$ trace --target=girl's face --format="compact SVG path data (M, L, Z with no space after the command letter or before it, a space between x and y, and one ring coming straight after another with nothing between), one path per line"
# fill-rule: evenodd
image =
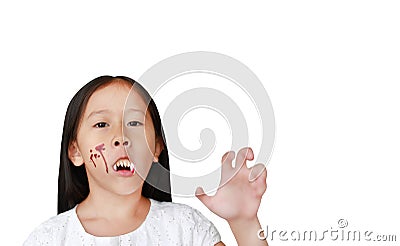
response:
M147 112L147 105L140 95L135 90L131 90L132 86L122 80L115 80L109 84L96 90L91 96L81 117L76 140L69 147L69 157L76 167L85 163L91 193L99 189L122 195L130 194L142 187L144 179L146 178L153 161L157 161L162 148L162 139L156 139L153 123L150 116Z

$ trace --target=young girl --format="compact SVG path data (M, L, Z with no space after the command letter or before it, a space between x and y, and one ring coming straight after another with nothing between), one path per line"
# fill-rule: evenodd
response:
M61 147L58 189L58 214L42 224L31 233L23 245L224 245L215 226L198 211L186 205L171 202L169 175L154 175L157 166L169 171L168 151L159 114L154 102L144 88L138 82L126 77L103 76L93 80L80 89L70 102L65 117ZM222 157L222 171L221 182L225 183L214 196L207 196L200 187L196 191L196 196L213 212L227 221L239 245L268 245L257 237L261 227L256 215L266 186L266 172L263 164L256 165L251 170L246 167L246 160L253 160L253 154L251 148L244 148L237 153L235 167L231 166L236 154L232 151L228 152ZM149 181L149 177L156 181L157 185Z

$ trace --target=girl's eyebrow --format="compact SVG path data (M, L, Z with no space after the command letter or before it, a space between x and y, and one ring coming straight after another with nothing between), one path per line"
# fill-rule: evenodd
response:
M87 118L88 119L94 116L94 115L103 114L109 114L111 111L107 109L102 109L100 110L96 110L90 113ZM129 109L126 110L129 111L130 111L142 113L144 115L146 114L141 110L133 108L129 108Z
M90 113L87 118L88 119L93 116L99 114L110 113L110 110L106 109L101 109L103 110L97 110Z
M133 108L128 108L127 111L139 112L145 115L145 113L141 110Z

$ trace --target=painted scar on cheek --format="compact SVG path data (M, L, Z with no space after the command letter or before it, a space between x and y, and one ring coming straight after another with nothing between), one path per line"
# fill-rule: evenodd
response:
M103 159L105 166L107 174L108 172L108 168L107 163L104 156L102 152L103 151L105 150L104 146L104 142L103 144L101 144L95 147L95 148L100 154Z
M91 152L90 159L94 165L94 167L96 167L96 163L94 162L93 157L97 159L98 158L101 156L97 154L93 154L92 151L92 149L90 149L90 154Z

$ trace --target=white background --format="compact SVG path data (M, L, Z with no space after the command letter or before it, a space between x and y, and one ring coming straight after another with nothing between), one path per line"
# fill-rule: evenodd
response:
M2 245L20 245L36 226L56 214L58 163L63 120L67 105L75 92L88 81L100 75L124 75L137 78L152 65L167 57L184 52L203 50L226 54L246 64L262 81L271 99L275 112L277 131L274 151L268 167L268 189L262 200L259 216L262 226L278 230L323 230L337 227L337 219L348 219L350 229L368 230L384 234L396 234L399 242L400 202L398 198L400 154L400 96L400 7L397 1L273 1L241 4L224 1L174 2L170 1L135 4L126 2L105 3L101 1L56 3L52 1L14 1L0 4L1 128L1 205L0 216ZM217 226L224 242L231 246L235 244L227 223L211 214L194 199L176 199L198 208ZM270 245L308 245L305 243L280 241L275 238ZM323 241L331 245L342 245L342 242ZM356 245L374 245L370 242L361 242Z

